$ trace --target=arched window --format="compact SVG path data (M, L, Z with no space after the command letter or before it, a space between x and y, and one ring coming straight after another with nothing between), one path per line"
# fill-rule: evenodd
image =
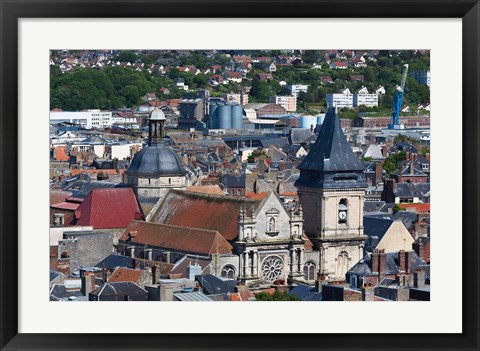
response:
M347 252L345 251L341 251L343 252L340 252L337 258L337 277L342 277L345 275L349 268L349 257Z
M304 264L303 273L304 271L304 276L306 280L315 280L316 265L314 262L310 261L309 261Z
M234 279L235 279L235 268L231 265L227 265L225 266L224 266L221 272L221 276L225 278Z

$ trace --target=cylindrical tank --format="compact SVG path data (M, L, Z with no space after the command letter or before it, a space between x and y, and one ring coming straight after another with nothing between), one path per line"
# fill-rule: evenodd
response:
M317 123L317 117L313 116L301 116L300 119L300 128L305 128L309 129L313 126L314 129Z
M212 103L210 104L209 119L209 128L212 129L216 129L217 127L218 115L217 110L218 106L216 103Z
M140 112L148 112L149 110L148 106L142 105L141 105L137 107L137 111Z
M218 112L218 128L221 129L228 129L232 128L232 113L231 106L229 105L220 105L217 110Z
M317 117L317 124L321 124L319 125L323 124L323 122L325 118L325 114L319 114Z
M236 129L240 129L242 128L242 124L243 110L242 106L234 104L233 106L232 104L232 128Z

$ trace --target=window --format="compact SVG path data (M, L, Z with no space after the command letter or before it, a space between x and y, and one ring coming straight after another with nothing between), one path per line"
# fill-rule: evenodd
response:
M54 223L52 223L56 226L60 226L64 225L64 214L62 213L54 213L53 218Z
M234 279L235 277L235 268L231 265L225 265L221 272L221 276L225 278Z
M316 265L314 262L310 261L309 261L304 264L303 273L304 271L304 276L306 280L315 280Z

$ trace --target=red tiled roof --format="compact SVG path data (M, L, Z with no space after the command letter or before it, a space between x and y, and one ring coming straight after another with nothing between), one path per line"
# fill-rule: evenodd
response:
M77 220L76 225L83 226L92 226L96 229L104 229L123 228L127 227L131 220L143 218L143 215L140 209L132 188L101 188L99 189L93 189L81 204L75 213Z
M114 271L112 273L108 280L109 283L114 282L133 282L138 283L141 279L143 275L143 271L121 267L116 267Z
M224 254L232 252L232 246L216 231L194 228L176 226L139 221L131 221L120 240L152 246L187 252L203 254ZM135 231L134 237L130 234Z
M55 150L55 159L58 161L67 161L69 160L69 156L68 156L64 147L56 147Z
M58 209L73 211L77 210L77 208L81 205L78 203L65 202L61 202L56 204L51 205L51 208Z
M245 207L249 210L252 206L256 208L260 202L248 199L199 194L171 190L160 205L158 210L153 214L151 221L153 222L193 228L199 228L218 231L227 240L234 240L238 235L237 221L240 207Z
M214 195L223 196L225 195L221 188L217 185L203 185L201 186L190 186L186 187L186 191L197 193L209 194Z
M247 192L246 194L248 198L256 200L262 200L267 194L267 192L262 192L258 193L252 192Z
M227 72L226 74L227 78L242 78L242 76L240 72Z
M50 205L52 205L60 203L65 201L72 193L71 193L67 191L55 190L51 190L50 193Z
M413 203L411 204L405 203L401 204L399 204L399 207L403 209L411 208L415 208L418 213L430 213L430 203Z

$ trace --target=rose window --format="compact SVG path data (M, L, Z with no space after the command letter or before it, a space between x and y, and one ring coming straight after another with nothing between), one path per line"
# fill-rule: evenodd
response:
M281 275L283 271L283 266L284 266L283 262L280 257L276 256L269 256L263 261L262 268L262 277L265 281L272 282L276 281Z

